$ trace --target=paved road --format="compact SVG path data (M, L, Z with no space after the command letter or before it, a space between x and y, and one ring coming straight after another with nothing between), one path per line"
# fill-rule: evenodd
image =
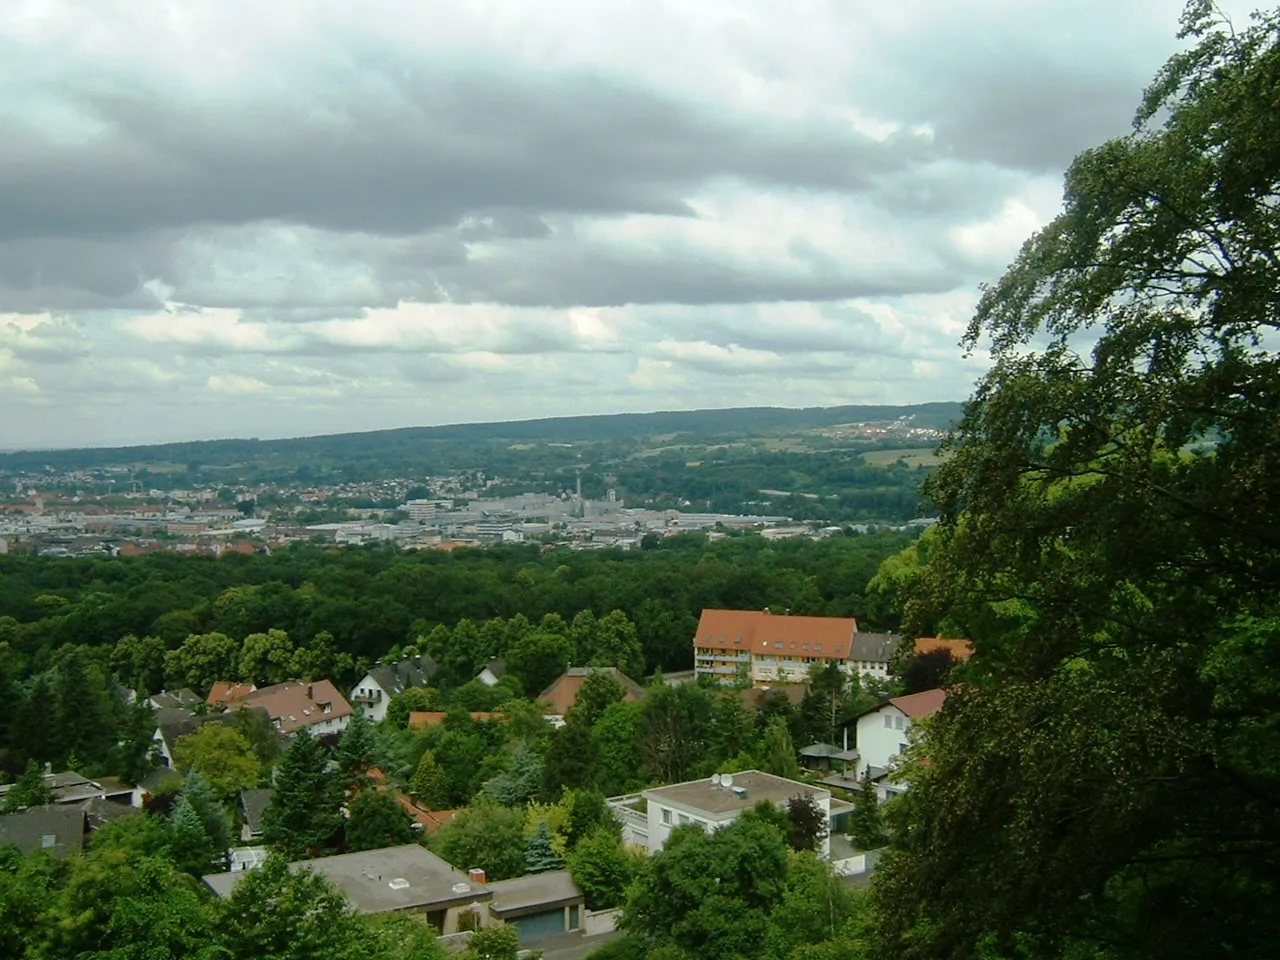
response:
M575 934L571 934L537 940L530 944L531 948L542 950L544 960L579 960L601 945L622 935L616 931L611 933L588 937Z

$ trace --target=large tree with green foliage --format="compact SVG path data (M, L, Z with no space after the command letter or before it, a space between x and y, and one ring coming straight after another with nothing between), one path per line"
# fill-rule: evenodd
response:
M377 789L366 789L357 794L349 806L349 816L345 824L346 849L350 852L375 849L414 842L416 837L412 827L413 821L392 793Z
M184 773L199 772L214 792L223 800L228 800L243 790L257 786L262 774L261 766L248 740L231 726L218 722L206 722L192 733L178 738L174 746L175 765Z
M1246 29L1228 26L1207 0L1194 0L1183 18L1188 48L1171 59L1145 94L1132 134L1080 154L1067 173L1064 211L1030 240L1004 278L984 292L966 339L990 348L993 361L947 448L952 454L931 486L941 517L926 561L904 583L909 621L949 618L972 639L976 653L928 735L929 765L917 765L894 817L897 848L883 861L875 883L882 956L898 959L992 956L1150 958L1269 955L1280 933L1274 899L1280 867L1280 601L1280 544L1274 520L1280 497L1280 365L1274 351L1280 316L1280 145L1275 126L1280 73L1280 15L1268 12Z
M459 813L439 830L432 840L432 849L454 866L463 871L476 867L484 869L488 880L500 880L522 875L525 870L524 814L520 811L504 807L486 799Z

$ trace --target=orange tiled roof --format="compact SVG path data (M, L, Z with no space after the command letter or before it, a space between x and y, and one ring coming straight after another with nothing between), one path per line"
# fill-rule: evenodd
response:
M852 638L858 628L853 618L798 616L768 613L763 611L703 609L694 641L695 648L729 652L748 651L756 655L772 652L783 652L787 655L807 656L844 661L850 656Z
M896 707L906 716L913 719L928 716L940 710L947 696L946 690L940 689L933 689L905 696L890 699L888 702Z
M614 667L590 667L586 668L571 668L559 677L540 694L538 699L550 704L549 715L564 716L576 701L582 686L589 675L596 672L610 673L622 689L624 694L624 700L635 701L644 695L643 687Z
M228 705L244 698L257 690L253 683L240 683L228 681L215 681L206 699L206 703L211 706Z
M974 652L971 642L966 639L945 639L938 637L933 638L919 638L914 642L913 653L917 655L941 649L947 649L956 661L966 661Z

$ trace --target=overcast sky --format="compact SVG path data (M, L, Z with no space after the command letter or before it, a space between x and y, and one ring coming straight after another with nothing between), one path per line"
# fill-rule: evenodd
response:
M1177 46L1177 0L795 0L479 0L407 3L402 0L4 0L0 15L0 447L94 445L235 436L270 437L554 415L758 405L794 406L963 399L984 365L956 347L980 283L997 279L1024 239L1059 209L1062 171L1079 150L1126 131L1143 86Z

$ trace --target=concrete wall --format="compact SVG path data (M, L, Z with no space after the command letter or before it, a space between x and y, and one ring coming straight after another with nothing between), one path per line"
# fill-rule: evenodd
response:
M596 911L583 910L582 917L583 935L589 937L613 932L616 928L616 922L621 910L615 908L606 910Z

